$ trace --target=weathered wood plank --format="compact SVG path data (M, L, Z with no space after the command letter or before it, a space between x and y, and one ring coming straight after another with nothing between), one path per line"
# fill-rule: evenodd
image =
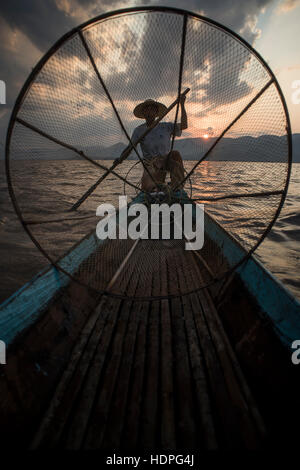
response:
M109 339L110 335L107 331L107 318L109 315L115 321L121 302L120 300L110 299L104 296L98 307L94 310L81 335L79 343L75 346L73 353L67 368L58 386L45 416L32 444L33 448L43 446L52 447L58 445L68 421L72 421L72 414L78 395L85 384L86 375L89 368L104 329L106 332L105 342ZM82 421L87 420L88 415L84 415L84 406L81 410L81 426L76 426L71 428L74 434L72 437L74 440L72 445L78 445L75 437L82 434L84 428ZM108 325L112 323L109 320Z
M119 369L123 352L124 339L128 326L128 322L131 311L132 301L123 301L112 334L112 339L110 351L107 351L107 343L103 349L103 343L100 343L95 360L91 373L91 383L95 384L94 376L99 368L99 362L103 365L109 353L110 357L103 372L103 376L97 388L94 387L92 393L95 397L95 402L90 417L85 438L82 445L86 449L97 449L101 448L108 418L114 389L117 383ZM138 279L134 276L132 288L134 292L137 285ZM86 394L86 403L90 398ZM95 392L99 394L96 397Z
M241 369L240 365L224 329L220 318L218 313L216 309L213 304L212 309L212 314L213 312L212 320L217 323L217 329L222 336L224 343L226 346L226 350L229 356L242 389L246 400L247 400L249 408L252 414L257 427L262 437L266 437L266 428L260 413L254 399L245 377Z
M90 345L92 357L86 356L82 359L82 363L81 367L87 368L87 373L82 384L79 396L77 398L75 406L72 411L72 415L69 419L68 426L63 437L63 446L70 449L79 449L82 444L92 408L103 369L104 368L108 350L119 315L119 311L121 307L121 301L114 299L108 299L105 315L105 322L97 325L94 332L92 341Z
M158 393L159 387L160 354L159 347L159 332L160 326L159 322L160 310L160 302L157 300L152 300L150 307L148 325L146 349L145 378L142 401L142 409L140 431L138 445L144 449L155 449L158 443L159 423ZM151 295L157 295L160 291L160 281L159 277L160 267L160 254L158 250L155 254L156 258L156 262L152 274L152 286Z
M124 425L122 435L121 447L124 449L133 449L137 448L141 422L143 418L141 414L142 412L142 401L146 371L146 351L148 324L148 319L150 307L150 301L140 301L137 302L140 307L139 313L140 317L137 334L136 346L132 366L132 370L128 393L127 407L125 412ZM152 278L152 274L151 270L148 270L145 277L142 282L138 285L137 292L142 295L151 295Z
M126 414L126 409L130 387L131 373L133 368L134 356L136 349L137 333L141 319L141 311L143 306L141 302L137 301L132 301L131 307L128 330L125 337L122 359L120 367L119 374L113 397L102 446L101 449L120 449L122 433ZM145 295L145 278L141 279L135 271L136 280L130 283L127 290L127 295ZM134 292L133 287L137 281L137 285Z
M189 353L191 364L195 390L196 400L199 412L199 423L198 444L198 448L203 448L211 450L218 448L215 426L213 415L211 398L209 395L209 384L205 361L204 357L203 346L199 341L194 320L193 311L193 295L186 295L182 297L182 303L184 316L189 349ZM183 291L188 291L188 285L192 289L193 283L188 269L183 268L179 277L179 282ZM186 259L185 253L181 253L181 260L177 260L179 269L182 266L191 261Z
M31 448L34 449L39 447L46 443L53 445L53 441L57 441L59 438L65 422L66 416L70 410L69 406L66 411L62 407L64 396L66 393L83 354L91 334L101 314L101 310L105 303L105 299L102 300L89 318L81 334L78 342L73 349L71 357L67 367L64 372L46 413L36 434L35 435L31 444ZM59 413L63 413L63 416L60 420ZM102 316L100 321L102 323Z
M219 325L213 321L213 308L212 303L208 298L207 293L200 291L198 295L201 299L202 308L207 320L215 346L217 350L221 366L223 370L228 392L230 397L230 400L235 411L237 424L239 428L244 447L252 449L259 447L261 439L258 432L255 422L253 418L257 418L252 413L248 403L245 398L242 387L235 370L234 364L229 356L224 338L219 331ZM207 313L209 309L210 314L208 317Z
M228 393L223 372L214 343L211 336L202 308L198 294L192 294L192 303L196 330L203 350L207 373L209 380L209 386L211 394L212 404L215 421L218 443L221 448L230 449L242 446L240 435L234 410L232 409L230 397Z
M161 374L160 378L161 388L161 426L160 424L161 437L160 448L168 450L172 450L176 449L175 411L174 404L174 361L172 343L172 326L169 302L167 299L161 301L161 326L160 333L161 353L160 357L161 361ZM162 255L161 270L161 294L164 295L168 288L167 269L166 259L171 255L168 251Z
M222 436L221 441L225 447L244 447L257 448L258 444L257 437L254 430L253 421L249 413L248 407L233 369L232 364L227 355L224 339L220 334L219 329L220 326L213 322L213 318L215 314L213 302L208 300L208 293L204 290L200 290L196 295L194 305L197 305L198 298L198 314L196 315L198 328L198 333L203 335L206 329L206 341L210 336L210 342L213 343L216 353L214 361L214 368L209 366L213 381L218 380L219 385L215 390L215 396L218 414L222 427ZM199 272L197 264L194 259L193 267L194 266L193 274L196 278ZM212 357L208 354L208 362L212 363ZM224 401L228 403L224 409ZM220 368L222 372L220 375Z
M187 341L180 295L179 297L171 299L171 311L174 352L174 361L175 395L176 429L176 439L178 448L195 448L197 444L196 441L196 428L194 416L194 411L195 407L194 398L192 390L192 383L191 368L188 353ZM174 257L170 256L168 259L168 273L169 283L172 287L172 291L180 293L180 287Z

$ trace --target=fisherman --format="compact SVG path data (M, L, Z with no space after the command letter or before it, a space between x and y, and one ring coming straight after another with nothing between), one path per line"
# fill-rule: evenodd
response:
M156 184L164 185L167 172L170 171L171 185L172 189L183 187L181 182L184 178L184 168L182 158L180 154L177 150L170 151L171 136L175 133L175 136L181 136L182 130L187 129L187 116L184 104L185 104L186 95L181 95L180 99L181 115L181 122L176 124L174 130L174 123L161 121L140 141L141 149L144 157L143 161L148 170L144 169L141 184L141 190L150 192L158 189ZM145 123L135 128L131 138L132 144L136 143L145 131L152 126L156 117L161 117L166 111L166 106L159 102L149 99L136 106L133 112L136 117L145 119ZM119 160L124 160L132 150L129 145L122 153Z

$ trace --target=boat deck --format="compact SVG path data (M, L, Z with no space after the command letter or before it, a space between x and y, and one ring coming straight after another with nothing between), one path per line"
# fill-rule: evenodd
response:
M154 242L142 240L126 264L126 269L121 269L109 285L112 290L124 291L137 296L153 296L154 300L130 300L103 295L97 307L89 317L77 340L67 366L46 409L32 443L32 448L107 449L223 449L260 447L265 437L264 425L221 323L209 292L205 289L180 297L180 292L196 289L200 283L203 270L193 253L183 250L182 245L167 241L163 247L157 242L157 249L152 250L152 263L147 262L144 273L134 269L135 263L143 263L142 248L148 250L146 245ZM155 296L164 295L172 291L172 298L155 300Z

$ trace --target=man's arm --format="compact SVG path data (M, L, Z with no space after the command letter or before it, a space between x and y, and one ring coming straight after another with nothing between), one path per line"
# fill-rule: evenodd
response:
M129 154L133 151L133 147L132 149L131 144L127 144L129 145L124 149L119 157L114 160L120 163L129 156ZM132 135L131 138L131 142L134 143L135 143L136 140L138 140L137 137L136 130L134 130Z
M127 157L132 150L132 147L131 149L129 144L122 152L120 156L115 158L114 161L116 163L121 163L126 157L127 159Z
M187 129L188 128L187 115L185 108L185 103L186 97L185 95L181 95L180 99L181 113L181 122L180 127L181 125L181 130Z

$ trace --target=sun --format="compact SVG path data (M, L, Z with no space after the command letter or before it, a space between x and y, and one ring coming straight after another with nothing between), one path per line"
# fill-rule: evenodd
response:
M209 135L208 134L204 134L203 137L204 139L208 139L209 137Z

